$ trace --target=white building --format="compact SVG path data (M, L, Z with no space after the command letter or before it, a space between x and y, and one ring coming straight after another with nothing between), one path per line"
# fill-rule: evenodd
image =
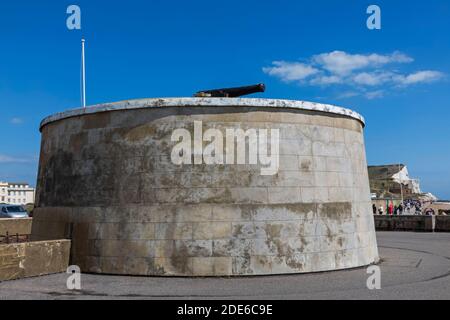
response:
M35 201L35 189L30 187L28 183L14 183L0 182L0 203L14 204L19 205L33 204Z
M6 203L8 195L8 184L0 181L0 203Z

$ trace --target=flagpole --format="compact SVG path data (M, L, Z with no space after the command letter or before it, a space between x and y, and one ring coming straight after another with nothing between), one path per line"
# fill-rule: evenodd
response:
M83 37L82 42L82 84L82 107L85 108L86 108L86 81L85 54L85 40Z

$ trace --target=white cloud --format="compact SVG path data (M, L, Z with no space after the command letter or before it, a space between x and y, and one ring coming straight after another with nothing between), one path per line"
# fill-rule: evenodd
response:
M335 97L337 99L346 99L359 96L362 96L370 100L371 100L384 97L384 91L382 90L378 90L374 91L364 92L359 92L351 91L345 92L340 94Z
M335 97L338 99L345 99L355 97L360 95L359 93L352 91L348 91L350 92L344 92L340 94L337 96Z
M334 75L330 75L332 76L319 76L311 80L310 83L314 85L326 85L337 84L342 83L343 79L341 77Z
M11 119L10 122L10 123L14 125L19 125L24 123L22 122L24 122L22 118L15 117Z
M384 84L389 84L405 86L422 83L428 83L440 80L444 77L443 73L435 71L431 71L421 71L417 72L407 75L403 75L398 73L390 72L363 72L355 75L352 80L358 85L369 86L380 86Z
M376 67L391 63L409 63L413 61L413 59L399 52L395 52L391 55L369 54L365 55L359 54L351 54L341 51L334 51L329 53L325 53L313 56L312 60L317 64L322 66L326 70L334 74L343 75L347 75L356 70L371 67Z
M396 82L403 85L411 85L421 83L428 83L440 80L444 77L444 74L440 72L436 71L433 71L428 70L424 71L419 71L405 76L399 75L395 77Z
M392 73L388 72L376 72L372 73L364 72L356 75L352 79L356 84L368 86L378 86L383 84L392 80Z
M380 54L376 53L364 54L353 54L342 51L333 51L331 52L314 55L304 62L274 61L272 66L263 68L263 71L267 74L278 78L286 82L297 82L303 85L318 86L322 87L331 86L338 86L343 89L344 94L341 94L341 98L347 93L352 93L348 97L357 95L372 99L383 97L388 90L403 88L412 85L423 83L429 83L443 79L446 75L439 71L427 70L409 73L403 73L397 69L399 64L404 64L414 62L413 58L403 53L396 51L390 54Z
M304 79L319 72L320 71L313 67L312 66L297 62L274 61L272 67L267 67L263 68L263 71L268 74L279 78L284 81L290 82L291 81L299 81Z
M381 98L384 96L384 91L382 90L376 90L378 91L367 92L365 95L366 98L370 100L374 99Z
M35 159L34 158L24 157L17 157L1 154L0 155L0 163L31 163L35 161Z

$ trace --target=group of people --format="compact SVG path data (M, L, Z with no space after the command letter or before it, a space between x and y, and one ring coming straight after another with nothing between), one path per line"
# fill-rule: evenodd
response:
M374 203L373 206L373 214L385 215L401 215L405 214L410 215L422 215L422 205L420 201L412 200L406 200L402 203L396 205L391 201L387 204L386 209L381 204L378 208Z

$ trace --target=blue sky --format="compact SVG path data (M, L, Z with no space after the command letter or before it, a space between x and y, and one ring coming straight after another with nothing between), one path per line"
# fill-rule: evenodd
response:
M335 104L356 110L366 117L366 145L369 164L406 163L412 176L420 178L423 189L434 193L442 198L450 199L450 133L448 124L450 117L450 4L449 0L407 1L393 0L385 1L337 0L295 1L169 1L98 1L28 1L0 2L0 24L2 46L0 56L0 180L23 180L35 183L40 144L39 123L44 116L79 106L80 40L83 34L87 38L88 104L147 97L189 96L201 89L265 82L268 89L263 97L307 100ZM66 27L66 8L72 4L80 5L82 12L82 31L69 31ZM382 15L382 30L368 30L366 26L366 8L372 4L380 5Z

